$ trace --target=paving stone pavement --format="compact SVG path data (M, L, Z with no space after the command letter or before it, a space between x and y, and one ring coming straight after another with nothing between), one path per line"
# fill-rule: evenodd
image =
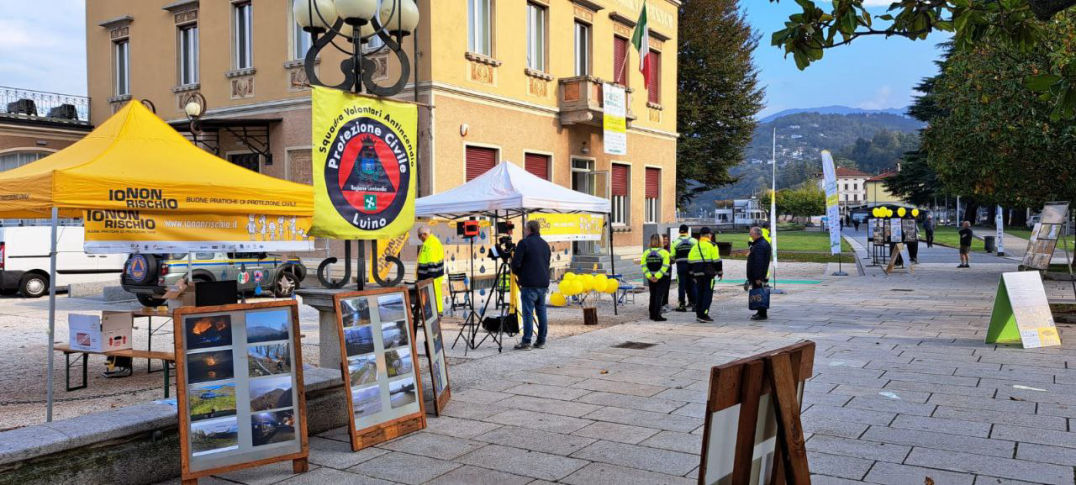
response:
M1062 347L1030 350L983 343L999 272L1015 270L1015 265L983 265L959 271L946 265L923 264L912 274L885 275L870 270L865 277L824 278L822 284L792 288L774 297L769 322L750 322L744 294L723 294L714 307L715 324L697 324L686 314L671 313L668 322L639 321L551 342L546 349L484 357L451 367L453 397L443 417L431 417L426 430L354 454L347 451L346 434L339 429L311 438L311 472L294 477L287 466L271 466L224 475L219 479L242 483L358 483L513 484L557 482L575 484L687 484L696 482L709 367L808 338L817 344L814 376L806 385L803 420L814 484L926 484L1073 483L1076 464L1076 372L1070 368L1076 336L1062 325ZM612 347L628 340L656 344L642 351ZM1072 298L1063 285L1050 285L1048 290L1053 296Z

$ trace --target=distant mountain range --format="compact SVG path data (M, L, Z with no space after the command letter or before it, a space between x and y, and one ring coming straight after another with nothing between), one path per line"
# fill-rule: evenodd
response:
M889 114L901 116L906 116L907 107L901 108L892 108L876 110L856 108L844 106L835 105L831 106L808 108L797 108L784 110L766 117L759 120L760 123L769 123L779 118L793 114L804 113L833 114L841 115L856 114Z

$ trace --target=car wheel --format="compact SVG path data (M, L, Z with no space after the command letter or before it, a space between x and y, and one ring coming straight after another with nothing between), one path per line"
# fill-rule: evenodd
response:
M293 296L298 284L295 278L291 273L283 272L278 277L273 286L273 294L278 298L289 298Z
M20 291L24 297L34 298L38 298L46 294L49 289L49 284L48 277L40 274L33 273L23 276L20 282Z
M147 307L153 307L153 308L161 306L165 304L166 300L153 297L153 296L145 294L137 294L136 297L139 302L143 305Z

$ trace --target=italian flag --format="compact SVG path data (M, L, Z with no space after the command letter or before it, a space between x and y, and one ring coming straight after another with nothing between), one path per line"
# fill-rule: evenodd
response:
M649 52L649 33L646 3L644 3L634 30L632 38L633 45L639 53L640 59L639 68L644 77L645 85L648 91L650 88L651 66Z

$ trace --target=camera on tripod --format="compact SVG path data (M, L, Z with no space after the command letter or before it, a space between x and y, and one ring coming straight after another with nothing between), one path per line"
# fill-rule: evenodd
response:
M511 259L511 255L515 248L515 244L512 240L511 234L514 229L514 225L512 222L505 221L496 223L496 229L498 234L496 242L489 252L489 257L494 260L501 259L507 262Z

